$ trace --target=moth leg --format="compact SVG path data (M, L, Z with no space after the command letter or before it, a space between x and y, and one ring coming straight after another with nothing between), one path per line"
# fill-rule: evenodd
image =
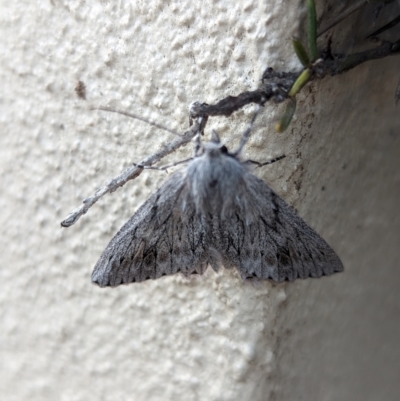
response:
M204 130L208 120L208 115L203 115L205 116L198 116L197 119L199 126L198 130L194 138L193 139L195 145L194 146L194 156L192 157L197 157L199 152L201 148L201 135L204 135ZM199 102L195 102L190 106L189 117L189 122L191 126L193 122L191 115L193 106Z
M197 157L201 147L201 139L200 132L197 132L197 133L193 140L194 142L194 156L192 157Z
M239 155L249 139L251 130L260 110L260 106L257 106L257 108L248 126L242 135L242 136L238 149L232 154L235 155Z
M201 148L201 135L204 135L204 129L208 119L208 116L201 116L203 117L199 117L199 123L200 125L196 135L193 139L194 143L194 157L197 157Z

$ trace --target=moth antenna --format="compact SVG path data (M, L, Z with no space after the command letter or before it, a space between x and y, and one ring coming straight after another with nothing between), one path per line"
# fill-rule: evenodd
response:
M145 169L158 170L165 171L169 168L182 164L186 163L192 160L194 158L189 158L176 162L162 166L159 167L155 166L149 166L133 163L133 165L139 168Z
M242 136L238 149L232 154L237 155L239 155L243 149L249 139L252 128L253 125L258 115L260 108L260 106L258 106L247 128L242 135Z
M257 161L252 160L248 160L244 163L248 163L255 164L257 165L257 168L267 165L271 164L280 160L281 160L286 157L286 155L282 155L277 157L276 157L269 160L265 162L261 163Z
M94 108L90 108L90 110L98 110L112 112L127 116L136 119L163 130L171 133L177 136L181 137L184 136L164 126L154 122L146 119L135 114L107 107L92 107Z
M215 130L212 130L211 135L211 142L213 142L218 144L222 141L220 141L220 137L219 136Z

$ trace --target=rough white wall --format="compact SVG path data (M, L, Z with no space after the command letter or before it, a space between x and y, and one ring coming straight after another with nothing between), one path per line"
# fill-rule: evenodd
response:
M107 105L139 113L182 131L188 127L187 105L194 100L211 102L255 88L265 67L291 69L297 66L289 42L301 13L297 1L244 1L164 2L27 1L1 2L1 105L0 110L1 216L2 331L0 341L0 398L10 400L262 400L335 399L352 400L360 394L367 401L371 385L391 400L399 391L393 373L399 370L398 273L393 278L398 261L397 241L400 229L397 202L399 195L399 122L391 94L397 81L397 59L373 63L343 77L325 80L310 89L308 99L301 103L293 127L284 135L276 135L271 126L281 109L267 104L246 153L259 161L285 152L288 158L259 173L336 248L348 269L340 276L291 284L242 284L235 273L226 271L187 281L178 276L106 291L89 284L92 267L114 233L164 178L163 173L150 171L98 203L75 226L62 230L58 223L86 196L133 161L138 161L172 138L168 134L123 116L90 111L89 106ZM207 126L216 128L228 145L237 140L252 111L251 107L228 118L213 118ZM87 101L79 99L73 90L78 80L86 82ZM386 77L380 82L364 85L377 71ZM180 160L188 149L171 156Z
M295 204L306 219L335 246L344 263L346 271L338 279L328 280L322 285L316 285L311 281L285 287L287 308L279 314L279 340L274 354L278 362L275 399L288 401L385 400L395 401L400 399L400 318L400 114L400 107L395 105L394 94L400 78L400 56L367 63L343 75L325 79L311 86L307 98L310 115L303 113L293 131L304 137L298 149L301 154L302 166L300 195ZM381 11L374 24L374 5L360 10L333 31L333 50L355 52L380 44L365 40L366 36L400 13L400 3L396 2ZM380 36L388 40L397 40L400 36L400 26ZM327 15L333 11L325 7ZM334 10L337 2L331 1Z

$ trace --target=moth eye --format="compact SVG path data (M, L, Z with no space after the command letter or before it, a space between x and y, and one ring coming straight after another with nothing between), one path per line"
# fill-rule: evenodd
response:
M220 149L221 153L226 154L228 153L228 150L226 146L224 144Z

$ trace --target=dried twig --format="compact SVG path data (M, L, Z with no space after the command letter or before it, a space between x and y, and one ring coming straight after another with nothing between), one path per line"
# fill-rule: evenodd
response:
M249 104L255 103L263 106L267 101L271 100L276 103L280 103L288 99L290 90L297 79L301 75L302 71L292 72L276 72L272 68L268 67L263 74L262 79L262 83L257 90L242 93L237 96L229 96L212 105L198 102L194 103L191 112L191 117L206 116L229 116L234 112ZM374 48L363 52L347 55L335 55L333 59L329 59L321 60L313 66L313 73L309 80L321 79L328 75L332 76L344 73L352 69L365 62L386 57L400 52L400 40L393 43L389 42L382 42L380 46Z
M391 55L400 54L400 39L395 42L382 41L378 47L361 52L348 55L337 56L332 60L325 60L316 67L317 78L321 78L327 75L334 76L348 71L367 61L384 58Z
M288 99L290 90L303 71L291 72L276 72L271 68L267 68L262 77L262 83L256 91L244 92L235 97L229 96L213 105L197 102L192 104L190 111L190 120L196 123L185 133L164 146L161 150L146 158L136 165L131 166L118 176L99 189L91 196L83 200L83 204L69 214L67 218L61 223L62 227L68 227L72 225L84 214L104 195L114 191L130 180L140 175L143 170L143 166L151 166L195 137L198 132L203 132L208 116L227 116L249 104L254 103L262 106L269 100L280 103ZM347 71L367 61L386 57L400 52L400 40L394 43L384 42L376 48L359 53L322 60L314 65L310 80L320 79L327 75L336 75ZM120 113L136 117L128 113L122 112Z
M71 212L66 219L61 222L61 227L69 227L74 224L83 215L105 194L113 192L127 182L139 176L142 172L144 168L134 165L128 168L118 176L112 179L104 186L100 188L91 196L83 200L83 204L79 207ZM138 164L142 166L150 166L156 163L166 156L192 140L198 132L203 129L203 123L200 117L191 128L181 136L178 137L164 146L162 149L152 155L145 158Z

